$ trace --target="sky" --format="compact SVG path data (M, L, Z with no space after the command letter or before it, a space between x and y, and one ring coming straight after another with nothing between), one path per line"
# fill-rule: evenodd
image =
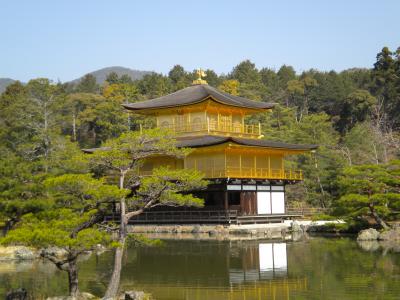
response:
M110 1L94 0L25 0L0 0L0 76L25 81L39 77L46 77L56 81L68 81L100 68L111 66L122 66L134 69L160 72L166 74L174 65L179 64L189 71L197 68L212 69L219 73L229 73L235 65L248 58L259 68L265 67L277 69L284 64L291 65L299 72L312 68L324 71L334 70L339 71L354 67L372 67L378 53L385 45L394 50L400 46L400 0L299 0L251 1L199 0L195 1L117 0Z

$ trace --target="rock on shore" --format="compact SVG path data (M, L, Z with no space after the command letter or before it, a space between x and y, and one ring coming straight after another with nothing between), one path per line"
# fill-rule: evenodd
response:
M371 241L375 240L386 241L396 241L400 242L400 229L399 227L391 229L387 230L386 230L380 233L375 229L371 228L360 231L357 238L358 241Z
M365 241L378 240L379 236L379 232L376 229L372 228L368 228L370 229L361 230L358 235L357 240L361 241Z
M384 241L399 241L400 243L400 229L398 226L397 228L391 229L383 232L379 234L379 238L377 239Z
M0 247L0 261L21 260L32 260L39 257L39 255L37 251L31 248L30 248L23 246L9 246L7 247Z
M289 229L287 224L281 223L277 224L259 224L255 225L251 224L245 225L201 225L197 224L189 225L142 225L128 226L128 232L133 233L147 234L149 236L156 239L162 235L163 238L180 239L190 238L203 239L216 239L220 240L243 239L266 239L264 238L274 239L289 238Z

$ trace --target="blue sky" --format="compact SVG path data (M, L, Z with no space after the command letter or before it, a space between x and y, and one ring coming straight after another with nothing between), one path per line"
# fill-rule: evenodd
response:
M213 69L218 73L227 73L242 60L250 59L259 67L279 68L283 64L291 65L299 72L311 68L339 71L350 67L372 67L377 53L384 45L394 50L400 46L400 0L339 0L331 1L327 0L225 1L212 0L194 1L155 1L151 0L131 1L72 0L66 1L46 0L0 0L0 77L8 77L25 81L37 77L47 77L55 80L68 81L99 68L118 65L141 70L150 70L166 73L177 63L190 70L200 67Z

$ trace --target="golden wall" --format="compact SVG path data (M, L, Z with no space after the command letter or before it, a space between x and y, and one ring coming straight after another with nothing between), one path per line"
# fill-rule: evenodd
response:
M237 149L223 148L223 146L213 147L196 149L184 159L180 160L169 157L156 157L149 159L142 168L143 174L151 174L151 169L163 166L168 166L173 169L178 168L183 168L194 169L203 173L206 178L238 178L271 179L285 179L302 180L302 175L301 171L288 170L284 168L284 153L277 153L265 151L249 151L246 149Z

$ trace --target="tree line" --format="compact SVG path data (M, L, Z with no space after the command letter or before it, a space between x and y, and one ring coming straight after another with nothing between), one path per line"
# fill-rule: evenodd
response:
M298 143L312 143L321 146L315 155L291 159L289 165L305 170L306 181L289 189L289 198L296 202L304 202L328 208L340 195L338 177L344 168L364 164L386 164L397 157L400 147L399 134L400 118L398 112L400 108L400 48L393 52L385 46L377 55L375 64L369 69L350 69L339 72L323 72L313 69L297 74L293 67L284 65L277 70L266 68L258 69L249 59L240 63L228 74L219 75L213 70L205 70L209 84L229 93L258 101L264 101L277 103L273 112L250 117L247 121L251 123L261 123L264 139ZM122 103L140 101L161 96L189 86L196 77L195 71L189 72L177 64L166 75L155 73L147 74L140 80L133 81L129 76L110 73L103 85L99 86L92 74L85 75L79 83L53 83L46 78L34 79L24 85L18 82L9 86L0 97L0 113L2 150L18 158L33 162L42 161L43 165L36 167L46 169L50 158L57 155L60 149L75 143L81 148L97 147L109 139L139 128L140 124L151 125L153 120L130 114L120 107Z

